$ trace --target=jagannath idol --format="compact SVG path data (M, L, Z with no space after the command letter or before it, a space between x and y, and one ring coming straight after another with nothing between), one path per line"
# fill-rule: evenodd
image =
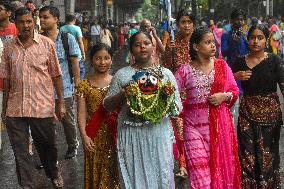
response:
M175 88L173 84L169 81L165 82L162 82L163 76L162 71L158 68L148 68L137 71L132 77L132 80L126 88L126 93L127 103L130 108L132 114L137 117L145 121L149 121L153 123L160 123L164 117L168 115L175 116L177 113L177 109L174 102L174 94Z

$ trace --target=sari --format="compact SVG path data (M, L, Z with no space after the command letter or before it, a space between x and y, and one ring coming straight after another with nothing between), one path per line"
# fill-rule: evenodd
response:
M116 137L117 115L116 113L109 113L103 108L102 103L104 98L108 91L108 87L102 88L98 88L94 86L90 85L87 79L81 81L78 86L76 93L77 96L85 98L88 113L89 117L87 119L87 125L85 129L87 136L91 138L94 144L94 151L90 152L86 150L84 152L84 189L104 189L109 188L114 189L118 189L120 188L118 172L117 154L116 145Z
M240 164L238 156L238 144L236 136L234 132L234 127L231 112L230 114L230 109L236 101L239 94L238 90L235 89L231 91L228 80L229 78L232 79L232 71L227 68L227 63L221 60L221 61L216 62L214 67L215 71L215 77L212 86L211 90L210 95L221 92L232 92L233 96L229 103L223 103L219 106L209 106L209 116L210 138L210 161L211 183L212 188L224 189L235 188L241 188L241 173ZM229 149L227 145L231 145ZM231 76L228 77L229 73ZM228 137L229 132L230 136Z
M214 69L208 74L189 65L182 65L177 71L175 75L180 91L186 91L187 96L183 111L184 115L184 144L187 167L190 179L191 189L239 189L241 176L240 169L240 165L238 157L238 147L230 108L237 99L239 92L232 73L230 69L224 60L215 59L214 64ZM218 106L213 106L208 103L208 97L213 94L219 92L231 92L233 97L230 101L224 102Z

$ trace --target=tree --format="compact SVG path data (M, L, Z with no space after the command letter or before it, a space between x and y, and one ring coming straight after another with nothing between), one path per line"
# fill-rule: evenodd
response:
M158 0L144 0L144 2L142 8L142 17L145 18L146 18L152 21L152 22L156 22L159 21L159 15L158 17L160 8L159 3L161 2Z

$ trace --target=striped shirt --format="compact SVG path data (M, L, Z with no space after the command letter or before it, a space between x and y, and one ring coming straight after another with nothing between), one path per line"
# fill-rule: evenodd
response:
M35 33L32 45L25 49L23 45L17 37L4 45L2 60L0 67L0 78L6 78L10 80L10 87L7 105L6 116L11 117L31 117L40 118L53 117L55 112L54 101L54 88L52 78L55 77L61 76L61 71L57 56L56 54L55 45L50 39L39 34Z

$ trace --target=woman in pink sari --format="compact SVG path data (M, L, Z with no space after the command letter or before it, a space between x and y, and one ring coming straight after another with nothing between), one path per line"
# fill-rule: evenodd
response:
M180 91L187 90L187 99L184 108L184 142L187 167L190 179L191 189L240 189L241 181L241 176L240 165L238 157L238 146L231 114L230 108L236 100L239 94L238 88L234 79L232 72L224 60L220 59L215 59L214 56L216 49L214 36L208 28L201 27L194 29L190 42L190 54L193 61L189 64L182 65L177 71L175 75L177 80Z

